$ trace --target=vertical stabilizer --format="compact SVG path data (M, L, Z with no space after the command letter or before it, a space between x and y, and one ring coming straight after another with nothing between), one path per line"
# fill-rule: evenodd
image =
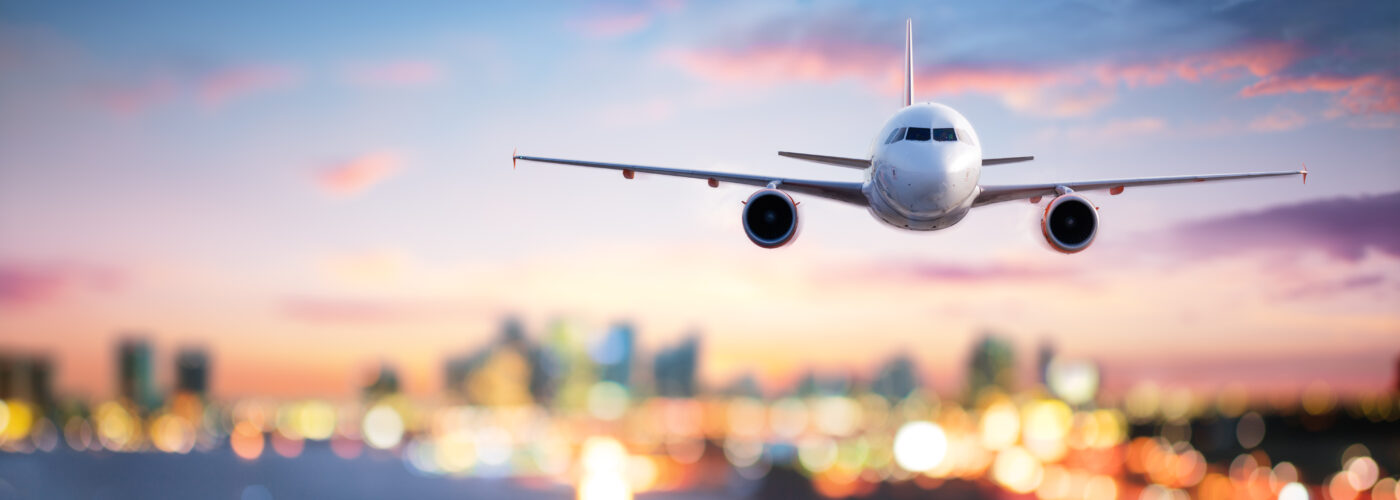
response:
M905 79L903 102L903 106L907 107L911 105L913 101L913 61L912 28L912 19L906 19L906 42L904 63Z

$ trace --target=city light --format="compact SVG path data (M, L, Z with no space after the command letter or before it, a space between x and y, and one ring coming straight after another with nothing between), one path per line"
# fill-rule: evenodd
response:
M910 471L921 472L927 471L939 466L944 461L948 446L947 438L942 428L934 423L923 421L905 423L899 430L894 439L893 450L895 461L903 468Z

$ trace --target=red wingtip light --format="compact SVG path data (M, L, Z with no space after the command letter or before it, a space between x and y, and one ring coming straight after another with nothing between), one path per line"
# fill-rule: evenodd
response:
M513 171L516 167L516 166L518 159L517 155L518 149L513 148L512 155L512 167Z
M1308 170L1306 164L1304 163L1306 162L1302 163L1303 167L1302 172L1301 170L1303 184L1306 184L1308 174Z
M635 176L635 171L630 169L625 169L622 171L624 178L629 179L633 179Z

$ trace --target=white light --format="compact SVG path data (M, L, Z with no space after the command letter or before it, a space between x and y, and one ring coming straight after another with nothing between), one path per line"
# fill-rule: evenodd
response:
M1309 500L1309 494L1307 488L1301 484L1296 482L1292 482L1285 485L1280 491L1278 496L1278 500Z
M930 470L938 466L946 456L948 444L947 436L941 427L936 424L926 421L915 421L907 423L900 428L895 437L893 450L897 464L906 470L917 472Z
M402 419L393 408L385 405L377 405L366 413L363 422L363 432L366 443L373 447L381 449L387 449L398 445L402 439L404 428Z

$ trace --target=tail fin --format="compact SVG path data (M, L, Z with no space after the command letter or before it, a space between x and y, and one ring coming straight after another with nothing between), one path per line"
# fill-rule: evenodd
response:
M904 108L910 106L913 101L913 65L912 61L913 57L912 34L912 19L906 19L906 41L904 66L905 74L905 83L903 99Z

